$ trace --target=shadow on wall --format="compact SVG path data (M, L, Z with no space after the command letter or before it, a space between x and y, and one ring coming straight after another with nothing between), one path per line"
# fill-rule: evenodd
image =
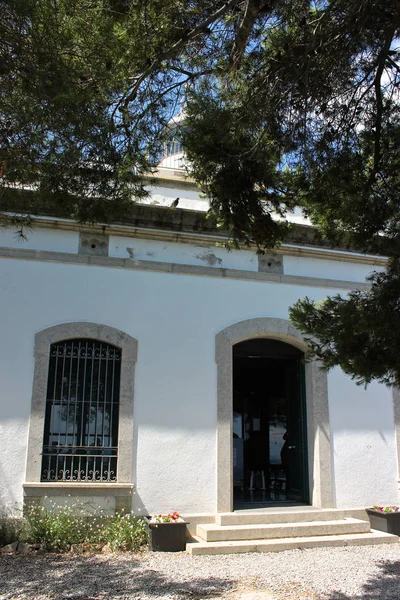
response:
M375 576L370 578L363 586L363 590L361 594L355 595L349 595L339 592L330 592L322 596L320 600L398 600L400 596L400 561L381 561L376 564L380 571Z
M201 598L217 596L232 589L234 583L226 578L200 577L189 580L180 576L172 569L170 575L144 567L140 557L126 555L107 557L101 556L93 557L58 555L48 555L35 557L3 557L0 563L0 577L2 592L1 596L2 600L21 598L32 600L39 597L44 598L95 600L102 598L124 599L122 598L173 598L177 600L186 600L190 598Z
M135 487L133 491L132 498L132 505L131 509L136 517L141 517L147 516L150 515L136 490L136 484L135 482Z
M21 507L22 496L18 499L16 498L14 493L16 489L20 489L22 494L22 487L15 486L15 475L12 479L13 474L13 470L6 467L4 468L0 461L0 507L8 510L15 514Z

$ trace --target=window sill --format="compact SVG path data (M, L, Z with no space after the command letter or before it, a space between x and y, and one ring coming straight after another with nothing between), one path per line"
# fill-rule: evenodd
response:
M52 483L46 482L24 482L23 487L25 497L35 498L47 496L59 496L71 494L75 496L109 496L113 497L128 496L132 495L134 487L133 483L85 483L77 482L73 483L65 482L56 482Z

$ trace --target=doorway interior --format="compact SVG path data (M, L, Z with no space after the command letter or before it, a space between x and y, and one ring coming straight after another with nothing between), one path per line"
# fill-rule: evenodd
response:
M253 508L276 505L309 504L309 494L307 462L306 409L304 375L304 352L291 345L274 339L258 338L241 342L233 346L233 487L234 509Z

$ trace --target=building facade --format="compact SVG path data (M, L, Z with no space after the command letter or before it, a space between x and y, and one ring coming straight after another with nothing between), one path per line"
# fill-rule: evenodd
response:
M0 231L1 314L0 361L1 382L0 423L2 446L0 465L0 505L12 507L53 497L59 503L77 498L110 511L124 507L140 515L176 510L186 515L212 515L237 509L278 505L352 508L399 503L398 462L400 439L400 400L390 389L374 382L364 390L338 369L325 373L316 362L306 361L307 347L300 333L289 322L288 309L297 299L308 296L316 300L366 286L365 278L372 270L384 268L385 258L325 247L314 239L312 230L296 216L299 236L276 251L259 256L255 249L225 250L223 233L211 229L203 215L208 205L169 159L161 168L149 202L140 208L136 222L92 227L79 226L66 218L39 216L26 242L17 241L12 230Z

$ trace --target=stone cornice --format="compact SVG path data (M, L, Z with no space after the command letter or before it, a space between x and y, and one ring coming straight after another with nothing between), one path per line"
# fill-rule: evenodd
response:
M115 235L184 243L192 243L204 245L225 245L230 241L228 236L207 213L192 210L172 209L168 207L140 204L135 204L132 208L132 214L124 220L96 225L78 223L65 215L60 215L56 210L46 209L46 213L39 214L32 220L37 226L57 229L87 231ZM353 248L347 247L344 242L334 245L322 237L315 227L299 224L292 224L284 244L275 250L279 254L293 255L370 264L378 266L386 266L387 260L383 253L371 255L364 254ZM0 210L14 214L18 212L23 215L32 200L34 192L27 190L3 189L0 205ZM254 251L257 247L242 247ZM173 183L169 178L169 186Z
M189 232L164 229L154 229L147 227L114 224L108 225L96 225L80 224L73 220L44 217L38 217L33 220L37 227L56 230L76 231L135 238L209 246L214 245L220 245L228 242L229 238L221 234ZM274 250L277 254L292 256L348 262L384 267L387 263L387 258L383 256L364 254L345 250L316 247L286 243ZM246 249L255 251L255 247Z
M48 262L90 266L97 267L118 268L142 271L149 271L179 275L186 275L223 278L291 285L317 287L335 290L340 289L352 290L353 289L368 290L371 286L367 283L333 279L284 274L269 273L218 267L208 267L196 265L156 261L151 261L95 256L89 256L78 254L49 251L32 250L17 248L0 248L0 258L4 258L43 262Z

